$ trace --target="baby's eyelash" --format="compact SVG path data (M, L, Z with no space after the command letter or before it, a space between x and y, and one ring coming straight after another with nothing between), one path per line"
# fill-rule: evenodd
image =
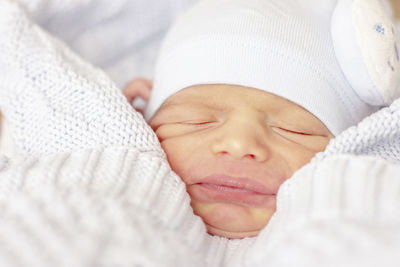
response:
M213 121L186 121L182 122L179 122L179 124L188 125L204 125L215 122Z
M300 135L307 136L313 136L313 134L304 132L302 131L298 131L285 128L279 127L275 127L275 128L286 132L289 133Z
M313 134L297 131L288 129L282 128L281 129L291 133L302 135L310 136Z

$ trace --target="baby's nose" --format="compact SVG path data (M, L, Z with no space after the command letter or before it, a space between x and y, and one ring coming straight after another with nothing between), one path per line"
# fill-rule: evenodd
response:
M249 125L241 125L237 124L229 127L223 127L220 131L218 138L215 139L212 145L212 152L215 154L224 155L228 155L236 159L242 159L246 158L255 160L259 162L263 162L267 160L270 156L270 152L268 147L265 141L266 136L262 131L262 129L256 129L256 127L252 127Z

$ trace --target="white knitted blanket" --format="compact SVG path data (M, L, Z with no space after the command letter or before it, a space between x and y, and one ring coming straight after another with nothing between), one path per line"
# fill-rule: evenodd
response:
M357 126L349 129L330 143L325 152L319 154L307 165L281 186L278 196L277 213L257 238L238 240L229 240L208 235L200 218L193 214L184 184L171 170L155 135L140 115L132 110L119 90L103 71L94 67L83 60L62 43L32 21L38 9L50 9L64 1L27 1L21 4L12 0L0 0L0 107L10 122L15 141L23 155L12 159L0 158L0 266L221 266L399 266L400 228L400 100L366 119Z

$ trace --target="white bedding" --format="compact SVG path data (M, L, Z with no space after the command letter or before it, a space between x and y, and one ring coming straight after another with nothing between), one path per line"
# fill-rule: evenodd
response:
M8 123L4 118L0 118L0 154L2 154L8 157L12 157L15 153L14 148L15 150L15 145L12 139L11 135L9 131L9 127Z

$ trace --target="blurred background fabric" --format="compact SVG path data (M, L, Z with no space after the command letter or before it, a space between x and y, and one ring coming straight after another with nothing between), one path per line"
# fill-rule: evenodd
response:
M45 29L62 40L85 59L106 72L115 82L117 86L122 87L133 78L140 76L152 78L153 69L159 47L166 32L175 17L193 4L196 0L116 0L112 1L102 0L91 0L73 1L60 0L52 2L64 2L64 5L55 5L51 7L41 8L46 11L42 13L39 7L33 15L35 20Z

